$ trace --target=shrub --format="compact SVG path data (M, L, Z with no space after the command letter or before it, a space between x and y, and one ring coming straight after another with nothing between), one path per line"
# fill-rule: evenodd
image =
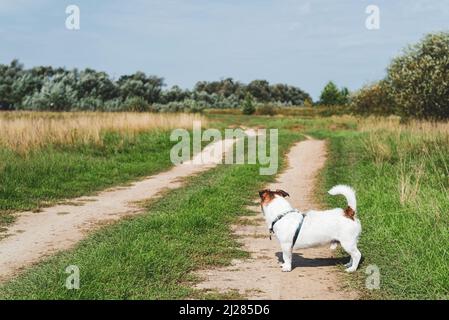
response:
M266 115L273 116L277 113L275 107L272 105L266 104L257 108L257 114L260 115Z
M187 99L183 101L183 106L182 111L186 112L197 113L201 113L207 106L207 104L203 102L199 102L192 99Z
M147 101L143 98L141 97L135 96L133 97L127 98L124 102L123 106L123 110L127 111L140 112L148 111L149 109L149 105Z
M56 82L47 80L43 85L40 91L36 92L32 95L25 98L23 102L23 109L40 110L63 111L68 111L76 104L77 98L76 92L71 86L66 84L63 82Z
M247 94L243 103L242 112L243 114L247 115L251 115L255 113L256 109L255 109L252 96L249 94Z
M304 107L309 108L313 107L313 102L311 98L307 98L307 100L306 98L303 104Z
M406 49L403 55L394 59L388 69L387 81L393 98L400 114L407 117L442 119L449 119L449 31L425 36L423 40L419 43Z
M199 102L192 99L186 99L182 101L174 101L167 104L155 104L151 105L149 110L153 112L181 112L198 113L202 113L207 106L207 104L203 102Z
M393 106L394 104L388 92L388 87L384 80L380 82L370 85L364 87L352 95L350 105L352 110L357 113L366 115L369 114L377 114L379 115L392 114L396 111Z
M115 99L108 100L103 103L104 104L99 107L99 110L104 111L112 111L110 112L119 111L123 111L124 109L124 103L122 99L120 98L113 98Z
M102 107L104 103L101 99L93 97L85 97L80 99L77 103L76 107L73 109L77 110L90 111L101 110Z

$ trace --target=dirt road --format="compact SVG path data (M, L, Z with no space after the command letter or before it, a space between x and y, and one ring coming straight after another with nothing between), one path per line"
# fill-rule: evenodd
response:
M86 236L88 232L108 222L114 221L130 215L141 213L142 209L137 202L153 198L165 190L177 188L182 185L181 179L207 170L215 166L222 160L223 154L231 148L235 141L231 139L226 139L207 146L201 153L197 155L190 161L174 167L171 170L154 175L128 186L107 190L95 196L77 198L70 201L69 205L59 205L43 209L40 213L26 212L20 213L16 222L8 229L6 238L0 240L0 281L6 280L28 266L39 261L43 258L61 250L68 249ZM246 130L247 135L256 134L251 130Z
M288 273L281 272L280 264L281 254L279 244L276 238L269 240L267 227L260 213L258 206L253 208L257 212L256 216L244 219L245 223L234 226L235 234L239 237L244 249L251 253L251 259L236 260L228 267L199 272L205 281L198 284L196 288L227 292L235 290L249 299L357 299L357 294L344 287L345 282L342 276L342 272L336 267L343 261L333 257L332 251L327 247L296 250L293 255L293 271ZM326 145L324 141L310 139L294 145L288 154L289 167L278 177L277 181L268 188L286 190L290 195L289 201L298 209L303 210L320 207L315 201L313 191L316 184L316 176L325 163L326 157Z

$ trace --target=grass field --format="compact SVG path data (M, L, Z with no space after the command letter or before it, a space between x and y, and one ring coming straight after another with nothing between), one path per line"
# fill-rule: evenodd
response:
M192 121L201 119L203 124L207 126L207 120L198 116L185 114L173 115L159 115L147 114L57 113L5 112L0 114L0 226L11 222L13 218L12 212L20 210L35 210L60 200L83 195L163 170L171 166L169 151L176 142L169 142L170 129L177 128L192 129Z
M230 225L237 216L247 213L246 206L254 200L260 187L265 183L272 180L273 176L259 176L258 171L259 165L223 165L196 177L190 178L186 187L171 192L161 199L148 206L147 213L135 218L129 219L103 229L79 244L76 249L60 254L31 269L15 281L10 282L0 289L0 298L7 299L143 299L172 299L193 297L204 298L209 296L191 289L191 282L195 280L190 271L209 266L228 264L232 258L244 256L230 230ZM80 290L67 290L64 285L67 276L64 272L68 265L76 265L81 269ZM282 130L279 139L281 156L293 142L301 138L301 134Z
M221 129L231 126L279 128L282 153L304 133L329 140L329 160L322 174L321 199L330 206L344 206L343 200L324 195L333 184L344 183L352 185L358 193L358 211L363 227L360 247L365 259L353 282L366 299L449 299L449 251L449 125L445 123L413 122L401 124L398 118L357 118L350 116L301 118L283 115L273 117L220 114L208 114L209 126ZM273 178L257 175L258 166L241 165L237 166L220 166L199 176L190 178L187 185L148 205L146 214L107 227L94 234L71 251L62 253L31 269L14 281L5 284L0 290L0 298L97 298L147 298L152 299L194 297L204 298L203 293L191 290L191 271L208 266L226 264L231 258L245 255L239 249L229 229L236 216L246 213L245 206L253 200L258 188ZM166 163L170 146L167 132L162 130L139 134L127 144L119 133L104 134L103 147L88 145L40 149L26 156L8 151L3 151L11 169L0 171L3 181L12 181L9 185L2 183L1 199L6 199L3 205L10 208L34 208L44 199L61 199L65 194L77 195L155 171L170 165ZM70 264L79 265L81 272L81 289L72 291L64 289L65 269ZM372 263L380 268L381 289L370 291L365 288L365 268ZM155 168L148 168L147 148L153 149ZM50 172L55 176L47 182L50 187L41 186L43 177ZM28 186L26 197L21 195L17 186ZM67 175L53 173L60 168L70 171Z
M84 145L104 146L107 142L105 134L113 132L119 134L121 138L130 140L140 133L158 131L165 131L177 128L192 129L192 121L201 121L203 125L207 126L207 118L194 114L181 113L173 114L136 113L67 112L63 113L49 112L1 112L0 117L0 146L20 154L27 154L37 149L60 146L65 147Z
M370 119L359 122L359 131L334 132L324 131L314 131L315 135L330 138L331 157L323 174L324 185L323 192L333 185L340 183L350 184L357 190L359 216L363 224L363 230L360 247L365 259L362 269L372 264L377 265L380 269L381 290L366 290L365 285L365 274L360 271L357 283L358 288L363 291L365 298L413 299L449 299L449 253L448 249L449 233L449 125L418 122L402 125L395 119L389 119ZM330 205L345 205L335 199L327 197Z
M237 116L224 120L222 115L213 115L212 119L237 123L243 123L248 126L259 126L263 125L305 132L318 138L328 139L330 143L330 158L322 175L321 200L331 206L345 206L344 200L327 196L327 191L332 185L344 183L351 185L357 190L359 215L363 225L360 247L365 259L356 279L353 283L367 299L449 299L449 293L449 194L449 124L420 121L412 121L401 125L399 117L369 118L358 118L350 116L311 118L301 118L280 116L274 117L254 117L250 120ZM363 271L372 263L380 268L381 290L367 290L365 286L366 275Z

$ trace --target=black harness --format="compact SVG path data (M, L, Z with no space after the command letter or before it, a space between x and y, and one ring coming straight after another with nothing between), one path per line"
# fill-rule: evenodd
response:
M277 216L273 221L269 230L270 234L270 241L271 239L271 235L274 234L274 225L280 220L288 214L290 213L297 212L299 213L299 211L293 209ZM301 213L301 214L303 217L303 218L296 229L293 239L292 246L293 249L294 244L295 244L301 229L305 218L306 217L305 215Z

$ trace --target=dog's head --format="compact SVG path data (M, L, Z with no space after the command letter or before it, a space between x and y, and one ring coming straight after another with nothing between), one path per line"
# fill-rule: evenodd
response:
M273 190L268 189L264 189L259 191L259 195L261 199L261 204L267 204L276 197L274 196L277 195L281 196L285 198L285 197L289 196L289 195L286 191L278 189L273 191Z

